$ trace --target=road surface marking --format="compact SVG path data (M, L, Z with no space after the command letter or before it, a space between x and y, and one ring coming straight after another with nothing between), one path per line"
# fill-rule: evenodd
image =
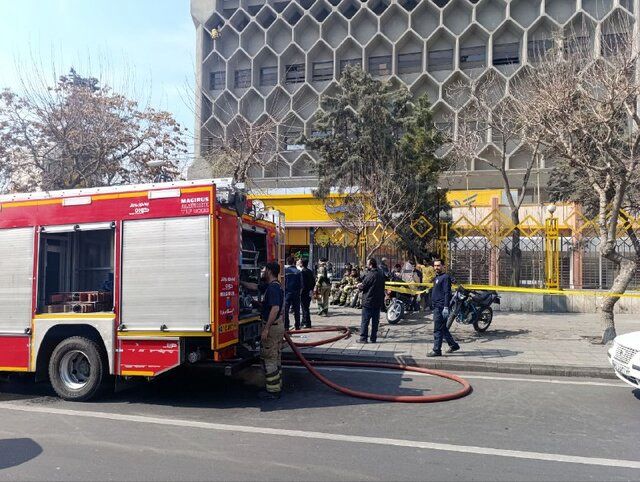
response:
M490 448L389 438L372 437L319 432L224 424L186 420L90 411L81 411L29 405L10 402L0 402L0 409L31 413L98 419L187 428L194 428L215 431L256 434L331 441L387 446L393 446L459 453L504 457L552 462L568 463L621 468L640 469L640 461L602 458Z
M606 382L598 382L556 379L545 379L533 378L511 377L488 376L480 375L460 374L461 377L468 379L526 382L539 383L545 383L567 385L601 386L605 387L624 388L629 389L629 386L622 383ZM400 370L385 369L349 368L322 366L317 366L316 364L315 368L321 370L343 372L364 372L384 374L391 374L396 373ZM423 373L406 371L412 376L419 376L432 377L433 375ZM286 369L307 369L302 366L287 366ZM443 372L448 370L439 370Z

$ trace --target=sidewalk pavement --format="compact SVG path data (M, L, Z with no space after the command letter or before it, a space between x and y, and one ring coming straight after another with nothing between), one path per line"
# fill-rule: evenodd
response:
M600 336L599 314L495 312L492 324L486 333L476 333L472 326L454 323L451 332L463 348L458 352L436 358L426 358L426 354L431 348L433 341L433 323L431 314L420 313L410 314L397 325L389 325L382 312L377 344L361 344L357 342L360 320L360 310L332 306L330 317L312 316L313 327L332 325L348 326L354 334L350 338L319 347L304 349L305 357L314 360L339 360L393 362L400 362L410 365L446 370L491 372L553 376L616 378L607 358L607 347L593 343ZM640 315L618 314L616 318L617 334L640 330ZM327 337L327 333L294 335L294 340L310 341ZM287 348L285 358L294 356Z

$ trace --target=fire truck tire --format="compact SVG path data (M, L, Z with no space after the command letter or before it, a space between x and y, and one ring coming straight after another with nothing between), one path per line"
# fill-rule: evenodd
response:
M68 401L87 401L99 394L105 386L105 382L108 378L106 355L101 347L92 340L79 336L65 339L58 344L52 353L49 363L49 376L52 387L59 397Z

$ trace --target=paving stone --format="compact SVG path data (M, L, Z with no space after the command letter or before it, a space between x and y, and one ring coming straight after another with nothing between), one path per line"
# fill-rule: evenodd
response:
M356 340L360 322L360 311L343 308L334 310L330 318L312 317L315 326L347 326L355 333L349 340L341 340L326 347L304 351L317 357L347 357L353 359L399 360L429 367L445 367L468 371L496 371L508 373L529 373L552 376L588 376L614 378L607 356L607 347L591 344L591 337L597 337L600 332L599 314L524 313L510 313L496 312L492 327L484 334L477 334L472 327L456 325L452 333L462 346L462 351L435 359L426 359L426 353L431 350L433 341L431 316L414 313L411 318L393 326L387 326L382 319L377 344L359 345ZM632 315L616 315L618 333L640 330L640 317Z

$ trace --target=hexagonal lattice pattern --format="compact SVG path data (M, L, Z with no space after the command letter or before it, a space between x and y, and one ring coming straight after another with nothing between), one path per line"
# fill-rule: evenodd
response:
M269 153L269 162L252 170L251 176L309 178L315 175L315 154L306 152L297 142L302 134L313 135L321 97L334 92L341 73L348 65L360 65L378 78L405 84L414 95L427 94L434 107L434 121L438 129L451 132L465 107L466 99L451 94L452 86L497 77L495 105L505 97L525 69L524 65L560 33L577 35L589 40L594 49L597 44L595 35L614 34L616 19L634 20L634 0L257 0L230 1L218 0L208 19L197 27L202 36L199 78L205 87L198 113L200 125L198 152L213 133L229 132L243 123L259 124L270 119L277 134L277 143ZM483 170L500 155L495 136L488 134L487 145L471 169ZM510 169L521 169L527 162L528 151L515 144L508 147ZM213 40L209 32L215 28L219 35ZM445 155L450 146L444 146L437 154Z

